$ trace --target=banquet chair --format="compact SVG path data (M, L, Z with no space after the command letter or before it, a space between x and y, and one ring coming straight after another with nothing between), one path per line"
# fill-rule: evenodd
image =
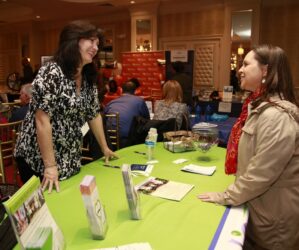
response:
M161 100L162 98L162 89L151 89L151 95L150 93L152 104L152 109L154 113L155 111L155 103L157 100Z
M94 161L94 158L89 155L90 151L90 147L88 143L87 145L82 145L81 150L82 151L81 162L83 164L89 162Z
M23 121L19 121L15 122L0 124L0 175L2 183L6 183L5 168L12 167L12 168L14 172L14 179L15 185L17 182L17 175L18 171L17 170L15 161L13 156L13 152L15 147L16 139Z
M120 130L119 123L119 114L118 112L116 113L106 113L104 116L104 120L106 131L106 136L114 150L118 150L120 147L120 143L119 128Z

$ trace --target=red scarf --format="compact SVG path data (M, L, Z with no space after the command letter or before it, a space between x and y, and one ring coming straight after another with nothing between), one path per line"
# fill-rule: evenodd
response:
M258 90L250 94L246 99L243 104L241 114L232 128L228 142L227 147L225 166L225 173L228 174L234 174L238 171L237 170L238 146L242 131L242 129L244 125L248 115L248 106L252 101L257 99L261 94L261 90L259 88Z

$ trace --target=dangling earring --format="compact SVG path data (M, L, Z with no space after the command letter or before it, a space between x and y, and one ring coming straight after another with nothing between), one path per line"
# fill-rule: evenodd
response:
M265 84L266 80L264 77L261 82L263 84Z

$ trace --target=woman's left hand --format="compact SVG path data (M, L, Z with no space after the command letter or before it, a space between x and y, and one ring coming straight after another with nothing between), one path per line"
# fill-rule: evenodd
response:
M119 158L116 153L115 153L107 147L104 151L105 163L108 163L110 159L115 158Z

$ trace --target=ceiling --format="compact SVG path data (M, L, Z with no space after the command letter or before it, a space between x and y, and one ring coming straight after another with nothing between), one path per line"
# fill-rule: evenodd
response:
M88 16L94 16L102 13L107 14L122 10L127 10L132 5L129 0L0 0L0 24L29 21L35 20L40 21L60 20L69 19L79 19ZM159 0L135 0L135 4L139 4L153 2L162 2ZM35 18L40 15L40 18ZM161 0L164 1L168 0Z

